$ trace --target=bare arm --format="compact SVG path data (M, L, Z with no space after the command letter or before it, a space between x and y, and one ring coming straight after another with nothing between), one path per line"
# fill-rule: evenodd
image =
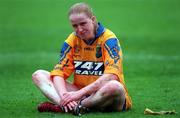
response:
M117 80L118 82L118 77L116 75L112 74L103 74L101 77L94 82L89 85L85 87L80 90L79 91L82 96L89 95L97 91L98 90L108 82L112 80Z

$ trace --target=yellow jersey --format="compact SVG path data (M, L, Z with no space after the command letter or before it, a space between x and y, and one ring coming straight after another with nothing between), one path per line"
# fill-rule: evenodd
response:
M126 105L128 101L130 105L129 105L125 107L130 107L131 105L131 100L129 96L128 95L127 90L125 86L123 71L122 64L122 50L120 46L119 41L113 32L108 29L104 28L99 22L98 24L98 28L94 39L90 40L86 42L78 37L74 32L70 34L68 38L65 41L61 50L61 54L60 57L59 62L54 68L51 72L51 78L53 78L53 76L60 76L66 79L67 79L73 72L74 76L73 84L80 88L84 87L95 81L101 76L104 74L114 74L118 76L119 80L119 82L123 84L126 91Z

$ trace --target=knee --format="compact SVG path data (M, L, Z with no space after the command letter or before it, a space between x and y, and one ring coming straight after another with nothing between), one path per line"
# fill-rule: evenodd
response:
M32 74L32 79L34 83L37 83L39 77L37 77L41 75L41 70L38 70L36 71Z
M115 80L109 82L104 86L104 90L103 95L109 96L111 97L115 96L113 97L118 96L124 96L125 95L125 91L123 85L117 81Z
M39 70L35 71L32 75L32 79L35 84L39 83L40 79L44 77L42 76L46 76L45 73L45 71L43 70Z

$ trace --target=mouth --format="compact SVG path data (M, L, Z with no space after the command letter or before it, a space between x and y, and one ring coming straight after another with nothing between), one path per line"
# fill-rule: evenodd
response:
M83 38L86 37L87 33L86 31L79 33L78 35Z
M86 35L87 33L87 31L84 31L79 34L83 35Z

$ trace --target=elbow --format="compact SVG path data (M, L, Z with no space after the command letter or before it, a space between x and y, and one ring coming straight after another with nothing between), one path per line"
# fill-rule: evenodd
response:
M108 74L109 81L110 80L115 80L119 81L118 76L115 74Z
M64 81L64 79L62 77L58 76L53 76L52 82L55 83L60 81Z
M119 79L117 75L113 74L112 75L113 80L115 80L119 81Z

